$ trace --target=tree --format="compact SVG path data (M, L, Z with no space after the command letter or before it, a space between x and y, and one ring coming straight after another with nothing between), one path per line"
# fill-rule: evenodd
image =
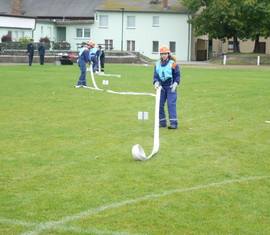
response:
M264 37L266 38L270 36L270 1L268 0L246 0L244 5L241 10L242 12L242 19L241 19L244 23L244 29L245 35L247 39L255 40L254 53L259 53L260 51L260 42L259 40L260 36Z
M270 32L270 0L183 0L182 4L188 8L193 17L188 22L192 24L195 30L195 36L208 35L210 39L215 38L225 41L229 38L234 38L234 52L240 52L238 39L244 40L245 39L249 39L256 40L255 52L258 50L259 40L259 36L269 36Z
M204 35L208 35L210 39L214 39L213 38L222 40L224 42L229 38L234 38L234 52L240 52L238 39L243 37L241 28L242 24L240 20L239 6L243 0L183 0L182 4L186 6L191 12L194 16L189 21L194 27L196 36Z

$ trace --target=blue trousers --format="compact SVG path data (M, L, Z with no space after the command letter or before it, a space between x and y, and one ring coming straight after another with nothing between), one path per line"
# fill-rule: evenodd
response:
M28 56L29 60L29 66L33 65L32 64L34 54L32 53L31 52Z
M81 74L78 81L77 85L82 85L86 86L86 62L83 60L79 59L78 64L80 68L81 72Z
M162 126L166 126L167 124L166 120L166 116L164 107L167 100L167 102L169 117L170 125L174 126L178 126L177 113L176 109L177 93L177 89L173 94L171 91L172 87L171 89L169 86L166 86L162 87L160 99L160 110L159 114L160 124Z
M98 61L96 56L95 55L91 55L90 58L91 58L91 62L93 63L92 67L93 65L93 72L96 72L98 69Z

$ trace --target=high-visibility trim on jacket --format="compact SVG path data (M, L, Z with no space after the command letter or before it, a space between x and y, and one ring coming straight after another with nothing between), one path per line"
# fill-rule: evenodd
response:
M81 56L81 54L85 51L89 51L89 49L85 47L81 48L79 52L79 56Z
M97 53L97 49L95 48L91 48L90 51L90 55L96 55Z

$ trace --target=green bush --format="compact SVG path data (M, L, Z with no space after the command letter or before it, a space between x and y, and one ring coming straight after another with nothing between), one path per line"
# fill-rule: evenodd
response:
M27 37L21 37L19 40L20 43L28 43L29 42L31 38Z
M70 50L70 43L66 42L56 42L54 43L53 44L53 49L56 50Z
M43 40L46 44L51 42L50 41L50 40L47 36L43 38L41 37L39 41L42 42Z

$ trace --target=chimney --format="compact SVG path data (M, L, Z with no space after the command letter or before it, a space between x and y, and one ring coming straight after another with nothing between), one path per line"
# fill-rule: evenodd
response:
M12 4L11 13L17 15L21 15L22 13L23 7L22 0L12 0Z
M164 1L164 9L167 10L168 8L168 0L164 0L163 3Z

